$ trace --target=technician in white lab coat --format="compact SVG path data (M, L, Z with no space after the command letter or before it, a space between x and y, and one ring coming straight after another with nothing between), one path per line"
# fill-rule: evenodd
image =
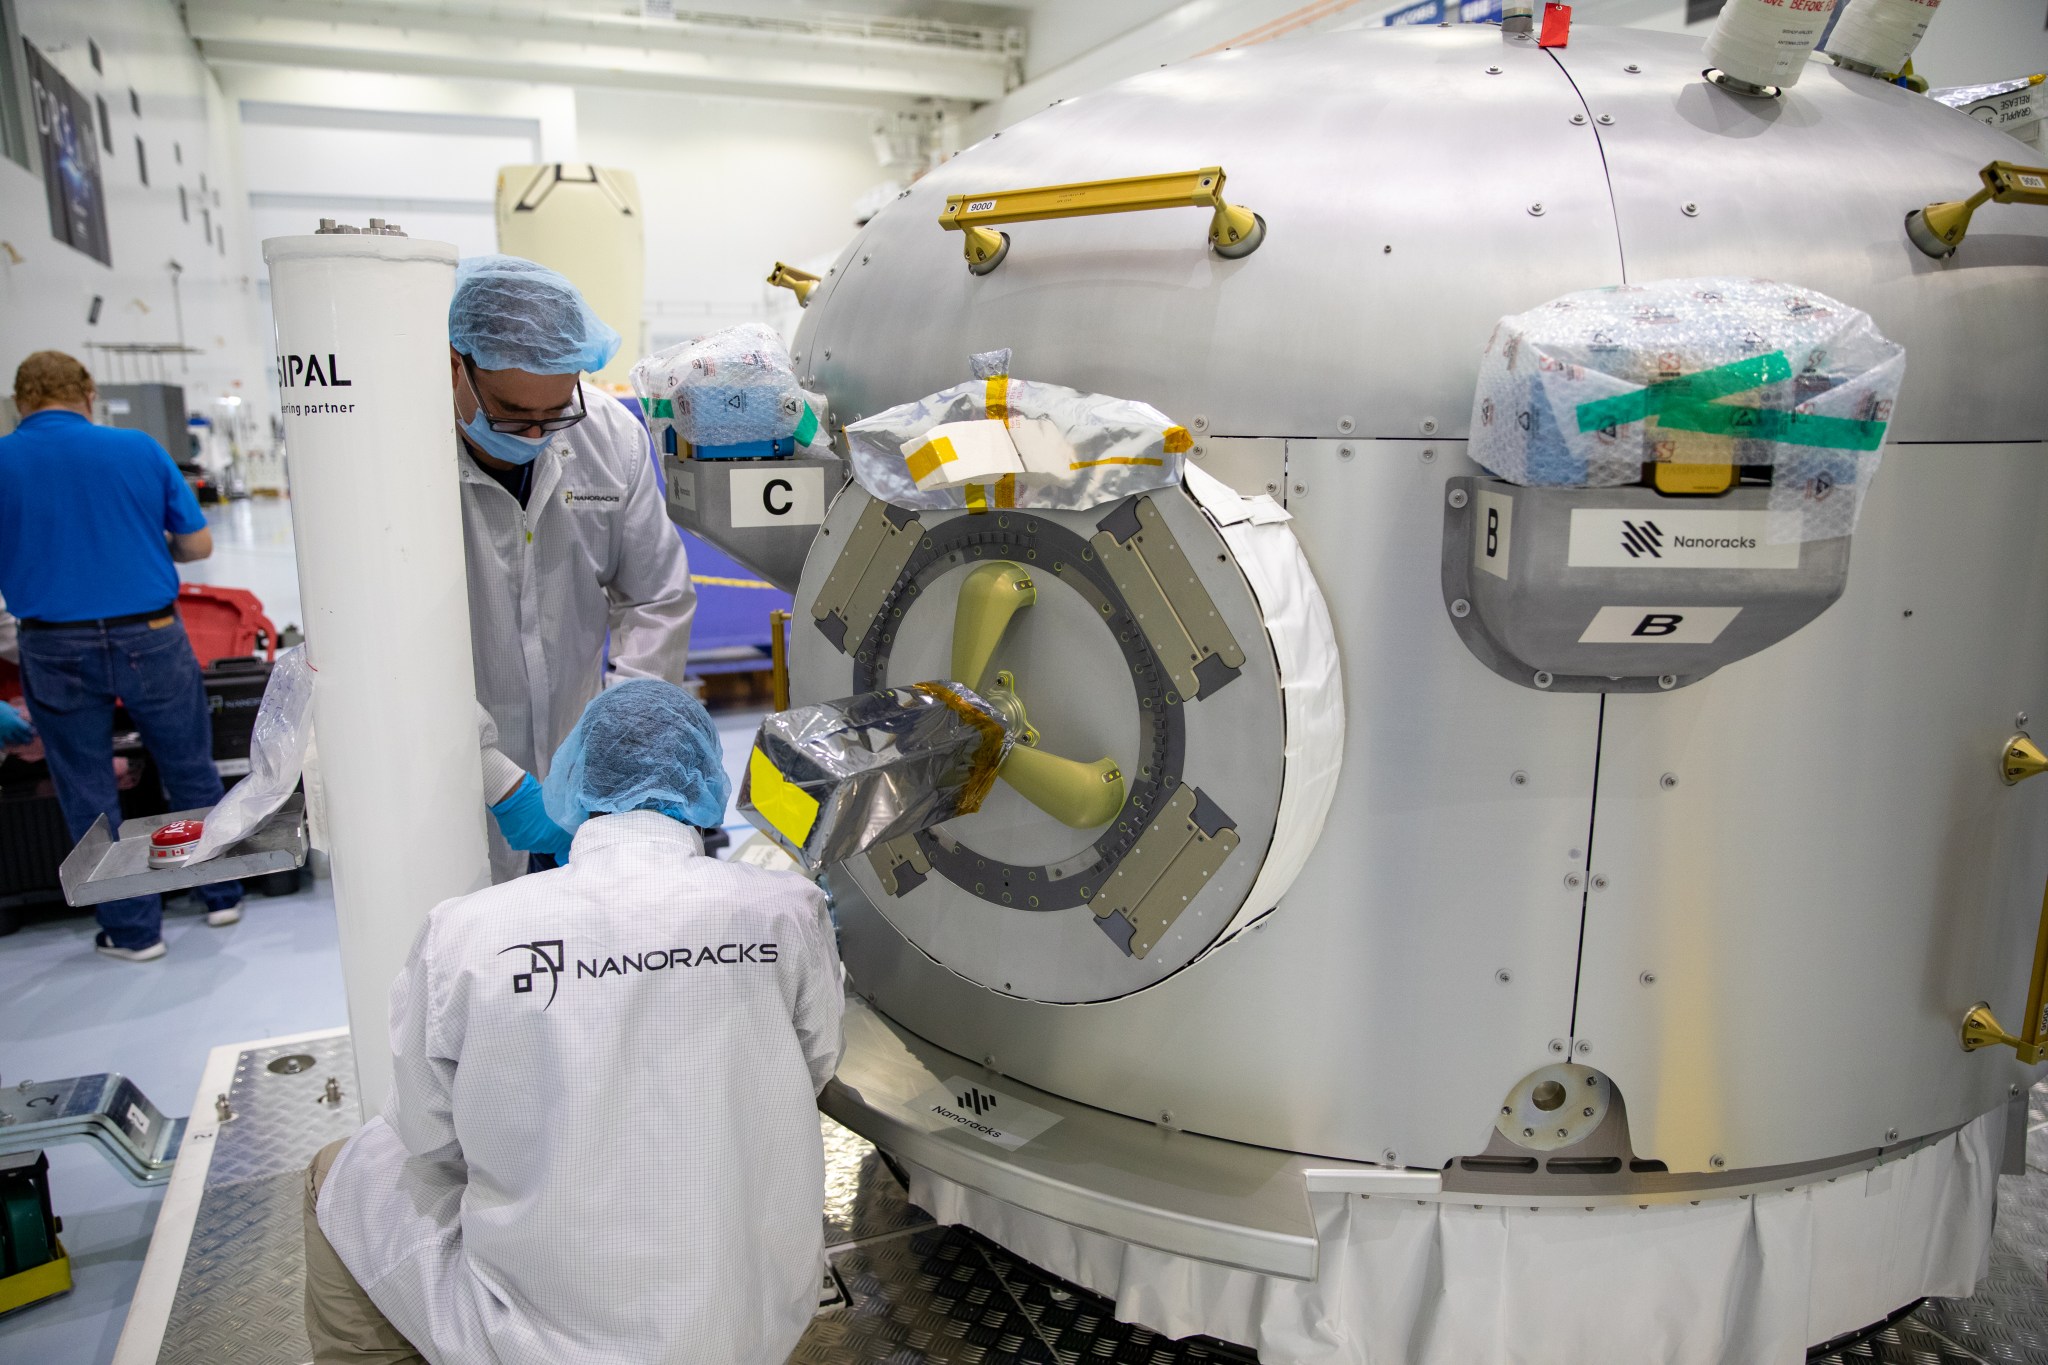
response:
M316 1157L307 1177L307 1319L315 1360L525 1365L628 1361L641 1365L782 1365L816 1311L822 1267L823 1154L815 1099L840 1058L842 983L824 896L802 877L704 857L697 830L728 798L717 735L701 705L673 685L638 679L603 692L556 754L545 786L549 811L575 835L568 864L445 902L433 909L391 996L394 1089L382 1115Z
M485 739L486 798L496 818L491 857L497 881L527 870L530 851L542 867L567 852L568 835L546 819L536 779L591 697L611 682L638 677L682 681L696 596L680 539L665 513L643 427L614 398L581 385L580 374L608 363L621 342L564 276L521 258L489 254L461 261L449 314L450 355L477 695L497 734Z

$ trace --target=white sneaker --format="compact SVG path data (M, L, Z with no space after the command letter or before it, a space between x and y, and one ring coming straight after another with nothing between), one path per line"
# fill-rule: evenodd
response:
M205 916L207 925L215 927L221 927L236 924L242 919L241 907L237 905L221 909L208 911Z
M143 948L135 949L122 948L114 945L108 935L103 931L96 935L95 946L97 952L109 957L132 962L144 962L159 959L165 956L167 949L161 938Z

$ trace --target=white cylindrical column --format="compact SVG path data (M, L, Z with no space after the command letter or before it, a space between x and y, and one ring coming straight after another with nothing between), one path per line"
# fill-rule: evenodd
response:
M1786 89L1797 83L1834 10L1834 0L1735 0L1728 0L1705 44L1705 56L1711 67L1749 87Z
M446 330L457 250L450 244L394 236L325 234L266 239L297 557L309 661L317 673L314 712L345 987L363 1110L377 1113L391 1084L388 992L427 913L437 902L489 884Z

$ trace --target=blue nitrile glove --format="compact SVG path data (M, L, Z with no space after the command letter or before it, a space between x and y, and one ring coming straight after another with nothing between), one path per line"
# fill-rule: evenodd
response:
M573 838L548 817L540 783L530 773L523 775L517 787L502 800L488 807L507 843L515 850L551 854L559 860L567 860Z
M0 748L28 745L35 738L35 731L28 721L23 718L10 703L0 701Z

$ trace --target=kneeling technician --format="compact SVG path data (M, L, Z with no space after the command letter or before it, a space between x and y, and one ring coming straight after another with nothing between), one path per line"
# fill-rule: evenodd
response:
M668 682L633 679L598 694L554 755L543 790L551 818L574 834L568 864L442 903L431 912L391 993L394 1088L382 1116L315 1156L307 1181L307 1327L318 1365L357 1361L534 1365L626 1359L651 1365L782 1365L815 1313L822 1267L823 1152L815 1100L840 1057L843 986L823 894L800 876L706 858L695 826L723 814L728 794L717 733L700 704Z

